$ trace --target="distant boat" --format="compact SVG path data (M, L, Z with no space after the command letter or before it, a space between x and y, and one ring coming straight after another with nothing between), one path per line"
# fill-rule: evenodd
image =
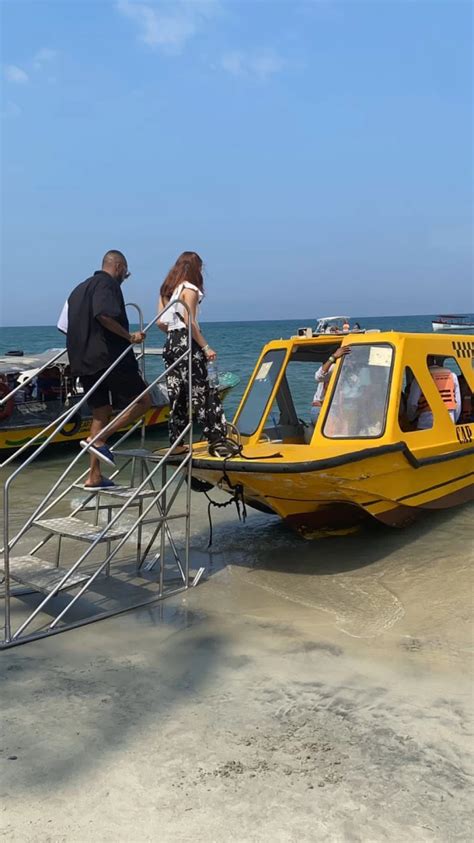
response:
M83 395L82 388L70 372L67 352L60 349L50 349L39 354L29 355L20 350L13 351L0 358L0 454L4 451L15 451L35 440L33 444L37 445L44 441L51 430L34 439L66 410L79 401ZM91 417L89 409L85 405L54 436L52 443L69 442L87 437L90 429ZM158 382L150 392L152 405L145 415L146 427L155 427L167 422L169 415L169 401L166 386ZM226 372L219 375L218 391L222 398L239 383L240 378L234 373ZM145 355L161 357L162 348L150 348L145 350Z
M432 328L434 332L444 331L456 333L465 332L469 333L474 332L474 322L469 320L468 316L448 314L449 315L441 315L432 321Z

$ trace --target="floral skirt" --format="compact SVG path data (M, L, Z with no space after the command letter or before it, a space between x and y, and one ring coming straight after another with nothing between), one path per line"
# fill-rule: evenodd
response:
M192 402L194 419L200 425L207 440L213 442L226 437L226 421L221 401L217 390L209 386L207 374L207 361L204 353L198 344L192 340ZM177 439L188 423L188 358L184 359L166 378L170 407L169 430L171 444ZM184 329L169 331L163 351L163 357L167 367L173 364L185 351L188 345L188 330Z

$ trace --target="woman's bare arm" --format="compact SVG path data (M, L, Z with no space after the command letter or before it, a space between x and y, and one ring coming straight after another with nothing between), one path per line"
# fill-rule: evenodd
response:
M190 311L192 322L192 335L194 339L203 350L208 360L214 360L217 355L209 346L200 330L196 321L196 315L198 300L198 294L195 290L184 289L180 299L186 303ZM186 325L188 325L188 311L185 309L183 316Z

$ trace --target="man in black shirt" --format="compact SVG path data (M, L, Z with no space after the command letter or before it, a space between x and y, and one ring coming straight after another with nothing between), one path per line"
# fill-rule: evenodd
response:
M72 375L80 377L84 390L88 392L109 367L127 348L131 349L88 398L93 417L89 440L80 442L81 447L86 447L109 423L113 411L125 408L147 388L140 374L133 350L133 344L143 342L144 332L130 332L121 285L130 274L125 256L120 251L110 250L104 256L101 270L77 286L68 298L67 317L67 348ZM105 443L109 436L143 415L150 406L150 398L147 394L138 400L112 424L107 433L97 439L90 449L91 462L89 475L85 483L85 488L104 488L115 484L107 478L102 477L99 460L114 466L114 456Z

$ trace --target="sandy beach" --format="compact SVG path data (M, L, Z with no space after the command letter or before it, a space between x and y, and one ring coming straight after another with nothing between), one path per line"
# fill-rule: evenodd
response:
M472 544L465 540L472 522L472 507L431 515L403 533L368 526L357 535L303 542L271 518L253 513L243 526L229 510L217 514L213 553L205 550L207 537L202 500L195 496L194 561L207 566L207 577L196 589L152 607L2 653L3 716L2 721L2 830L6 840L45 843L95 841L315 841L466 841L471 839L472 589Z

